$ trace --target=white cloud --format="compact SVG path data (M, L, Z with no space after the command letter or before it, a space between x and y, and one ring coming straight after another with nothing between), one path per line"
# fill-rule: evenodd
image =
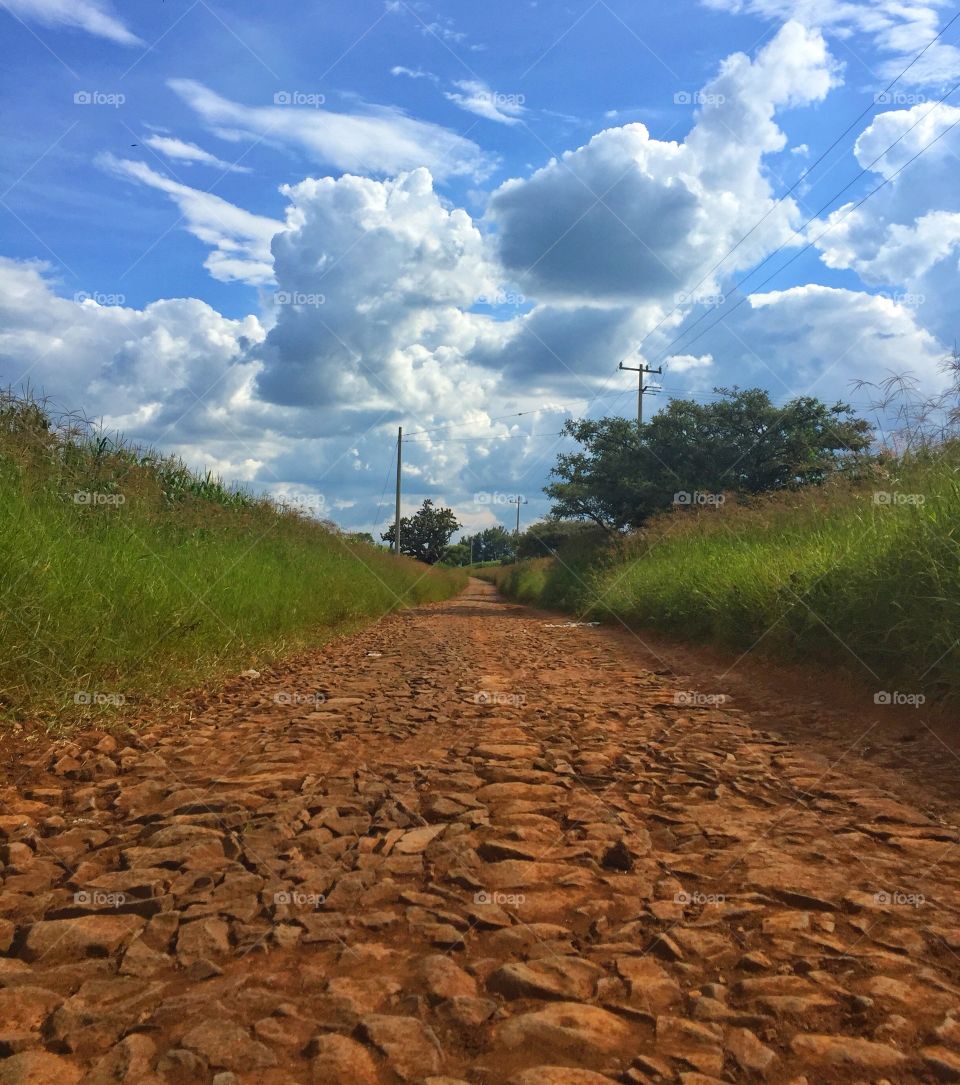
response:
M109 4L103 0L3 0L3 6L15 15L27 21L33 21L52 28L62 27L82 30L125 46L143 45L142 41L112 12Z
M363 112L337 113L326 109L279 104L249 107L223 98L194 80L174 79L169 84L221 137L267 139L298 147L314 162L340 170L368 174L393 174L425 165L439 179L465 175L481 178L488 174L493 163L476 144L436 124L414 119L394 107L368 106Z
M291 202L287 228L273 243L279 296L313 300L278 306L277 321L263 348L265 368L259 381L264 396L278 403L400 404L407 410L426 417L439 409L455 410L458 403L480 400L491 377L469 371L463 361L481 329L493 322L464 312L479 295L496 292L481 234L465 211L446 209L434 191L429 171L422 168L384 182L355 177L309 179L283 190Z
M657 303L669 310L774 203L773 193L761 160L765 154L782 150L787 140L773 119L777 108L821 101L834 83L834 67L821 36L794 23L785 25L753 61L738 53L723 62L719 76L705 87L694 127L682 143L653 140L642 123L604 130L585 145L554 160L528 178L507 181L492 195L489 213L506 269L530 296L555 302L621 305ZM790 224L799 217L793 200L786 199L724 267L728 272L751 264L790 235Z
M525 99L523 94L515 93L508 94L495 91L479 80L464 80L453 83L457 91L445 92L445 97L466 111L489 120L508 125L517 124L525 110L523 103Z
M894 289L886 292L909 301L931 329L948 341L957 334L958 262L960 255L960 189L956 186L957 155L960 150L960 109L944 104L934 108L927 102L907 110L892 111L877 116L855 142L855 155L861 164L889 181L858 208L847 202L810 229L824 263L830 268L854 270L868 285ZM888 146L891 151L875 162ZM877 186L872 178L867 189Z
M247 173L251 172L249 168L224 161L193 143L173 137L158 135L152 135L142 140L145 144L168 158L190 164L196 163L211 166L227 172Z
M940 367L946 348L919 323L914 309L888 298L850 290L809 284L755 295L696 343L698 350L708 350L720 383L766 386L777 399L809 394L831 402L837 399L864 399L864 395L853 396L852 383L855 379L875 381L892 372L913 374L927 390L942 385ZM676 358L670 357L667 364L674 369Z
M178 206L184 221L184 228L213 249L203 264L213 277L225 282L240 281L255 284L265 284L272 281L273 273L270 243L275 233L284 228L282 222L251 213L211 193L176 182L140 162L119 159L109 153L99 156L98 163L118 176L154 188L167 194Z
M846 39L858 34L870 38L875 48L892 56L883 64L883 78L891 78L899 73L911 59L933 40L939 29L941 18L940 9L947 6L944 0L911 0L905 3L900 0L701 0L706 7L737 14L746 13L777 21L794 20L819 28ZM932 46L904 77L904 85L937 84L957 77L960 72L960 48L941 41Z

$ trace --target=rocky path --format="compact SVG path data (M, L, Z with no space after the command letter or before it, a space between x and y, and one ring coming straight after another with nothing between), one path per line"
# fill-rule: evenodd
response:
M350 1085L586 1085L668 1082L902 1083L960 1081L960 834L872 784L868 765L840 766L756 728L738 710L630 658L608 633L499 602L476 581L462 598L395 616L321 650L307 663L238 681L200 717L120 738L97 734L47 751L3 789L0 822L0 1083Z

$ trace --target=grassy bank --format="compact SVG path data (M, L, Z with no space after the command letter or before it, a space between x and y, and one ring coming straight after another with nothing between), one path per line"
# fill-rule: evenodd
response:
M648 529L601 551L573 553L481 573L517 600L568 610L595 620L620 620L637 627L648 626L742 650L844 667L877 690L922 693L931 698L960 698L960 458L955 448L889 471L866 489L829 487L763 500L749 507L726 505L717 510L680 510L653 521Z
M348 538L291 509L227 489L214 478L194 476L179 463L96 436L86 426L52 425L42 409L6 396L0 404L0 713L12 719L37 718L66 725L94 717L120 718L137 713L148 700L269 661L396 608L450 596L466 583L465 575L452 570L435 570Z

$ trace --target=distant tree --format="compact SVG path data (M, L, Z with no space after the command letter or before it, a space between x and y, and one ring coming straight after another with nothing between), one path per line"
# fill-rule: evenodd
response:
M444 552L442 559L443 564L454 566L465 566L469 564L471 559L470 548L468 544L461 540L448 546Z
M688 400L674 400L642 428L624 418L569 421L564 429L584 447L579 452L560 454L545 492L553 499L552 514L559 518L589 519L609 530L638 525L657 511L670 507L678 493L721 493L725 491L754 494L821 483L829 475L859 461L872 442L871 423L852 416L851 408L842 402L830 407L814 397L800 397L778 408L763 389L715 389L727 398L707 405Z
M428 564L434 564L440 560L451 538L461 528L451 509L434 506L432 499L426 499L420 509L411 517L402 517L400 523L400 548L401 552ZM381 534L381 539L393 545L395 537L395 527L392 523L388 530Z
M371 533L363 531L346 533L346 538L350 541L365 543L372 545L376 545L376 541Z
M522 559L527 558L550 556L572 541L577 540L603 537L604 533L595 524L574 520L548 519L531 524L521 535L517 547L517 557Z

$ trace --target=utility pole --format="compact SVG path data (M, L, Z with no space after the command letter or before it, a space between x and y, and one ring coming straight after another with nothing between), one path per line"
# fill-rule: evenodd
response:
M621 360L618 369L624 370L634 371L638 373L638 389L637 422L638 428L643 424L643 394L649 390L654 395L657 390L648 385L644 385L643 381L644 375L658 375L662 374L662 367L658 367L655 371L648 366L633 367L625 366Z
M520 507L521 503L526 504L527 500L522 498L522 495L518 494L516 500L517 507L516 522L516 527L515 534L519 537L520 515Z
M395 528L394 551L395 555L399 556L400 552L400 531L401 509L401 487L402 465L402 426L398 428L397 453L396 488L395 515Z

